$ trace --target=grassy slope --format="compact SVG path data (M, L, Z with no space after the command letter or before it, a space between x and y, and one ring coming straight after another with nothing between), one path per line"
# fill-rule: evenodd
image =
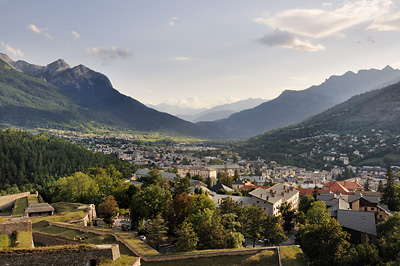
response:
M28 206L31 204L39 203L38 201L38 197L37 199L36 194L30 194L32 195L28 195Z
M136 257L121 255L121 257L114 261L112 261L109 259L101 261L99 265L102 266L131 266L138 258Z
M0 249L6 249L12 247L13 247L14 241L12 241L11 237L7 235L3 235L5 234L1 235L0 236Z
M297 246L279 246L282 264L282 265L289 266L306 266L306 264L303 259L300 248Z
M14 205L13 216L24 216L25 212L25 208L28 207L28 202L27 197L25 197L17 199Z
M32 248L31 243L33 243L32 237L32 233L28 231L19 231L17 235L16 240L20 242L19 243L18 248Z
M141 265L146 266L183 266L187 265L194 266L202 266L206 265L211 266L220 266L224 265L237 266L253 266L264 265L273 266L278 265L278 259L276 250L265 250L253 255L244 255L224 256L204 258L190 259L177 260L173 261L155 262L149 262L141 261Z

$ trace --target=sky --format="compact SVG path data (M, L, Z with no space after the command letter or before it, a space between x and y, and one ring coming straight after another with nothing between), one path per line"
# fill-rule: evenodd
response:
M5 53L15 60L23 60L33 64L46 65L62 57L71 67L81 64L106 75L117 90L146 104L168 103L191 108L210 107L249 98L273 99L285 90L300 90L322 83L331 75L341 75L348 71L374 68L381 69L388 65L400 69L400 0L357 0L351 1L335 0L331 1L297 0L274 1L270 0L141 0L73 0L65 1L43 0L0 0L0 52Z

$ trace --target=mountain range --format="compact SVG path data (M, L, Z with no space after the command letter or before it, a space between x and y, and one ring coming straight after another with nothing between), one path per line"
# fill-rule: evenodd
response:
M162 103L158 105L147 105L150 107L159 111L169 113L187 121L195 123L202 121L213 121L222 119L227 118L232 114L244 110L254 108L267 100L259 98L247 98L249 99L239 101L232 103L215 106L208 109L204 108L198 109L187 108L183 108L179 106Z
M24 61L14 61L4 54L0 54L0 122L4 127L13 126L31 128L53 128L79 130L89 130L94 128L127 130L164 132L169 134L202 137L215 137L208 131L188 122L171 115L149 108L133 98L123 95L113 88L111 83L106 76L81 65L71 68L64 60L60 59L46 66L41 66L30 64Z
M243 110L232 114L227 118L210 122L199 122L194 124L169 114L152 109L132 98L122 94L117 91L106 76L81 65L70 67L64 60L60 59L46 66L40 66L21 61L14 61L4 54L0 54L0 127L6 127L15 126L25 128L50 128L86 131L97 129L107 130L164 132L168 134L203 138L222 139L248 138L279 128L299 123L330 108L347 100L353 96L386 86L400 81L400 71L388 66L381 70L374 69L366 70L361 70L356 73L350 71L340 76L331 76L322 84L299 91L286 90L276 99L267 101L260 99L250 99L227 105L218 106L196 114L195 121L213 119L215 114L222 114L227 115L226 111Z
M346 100L355 95L384 87L384 86L395 83L400 80L400 71L388 66L381 70L374 69L366 70L361 70L356 73L350 71L341 76L332 76L320 85L311 87L307 89L298 91L288 90L284 91L279 97L261 104L254 108L235 113L228 118L211 122L201 122L196 124L208 128L222 128L231 133L229 137L238 138L246 138L267 132L267 131L299 123L310 117L328 109Z
M275 160L282 164L293 165L321 169L330 163L324 160L324 156L336 157L343 156L348 157L351 165L380 165L384 167L392 165L397 165L400 160L400 82L380 89L357 95L342 103L299 124L271 131L245 141L240 144L238 150L244 155L251 158L261 157L270 160Z

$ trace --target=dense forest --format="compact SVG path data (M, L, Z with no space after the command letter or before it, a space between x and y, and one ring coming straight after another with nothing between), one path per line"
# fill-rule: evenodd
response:
M63 177L67 177L77 172L88 172L95 168L112 168L121 173L120 178L126 178L130 176L135 169L132 165L127 162L119 160L115 155L105 155L98 153L94 153L72 144L60 138L49 136L45 133L36 135L22 131L8 129L0 132L0 194L7 194L19 191L30 191L34 192L36 190L43 191L45 187Z

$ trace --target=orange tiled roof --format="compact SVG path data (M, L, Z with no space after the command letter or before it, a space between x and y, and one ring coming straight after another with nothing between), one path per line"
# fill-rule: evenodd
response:
M296 188L299 192L301 196L308 195L313 195L314 189L312 188ZM317 192L318 194L325 193L329 193L330 191L331 190L318 189Z

